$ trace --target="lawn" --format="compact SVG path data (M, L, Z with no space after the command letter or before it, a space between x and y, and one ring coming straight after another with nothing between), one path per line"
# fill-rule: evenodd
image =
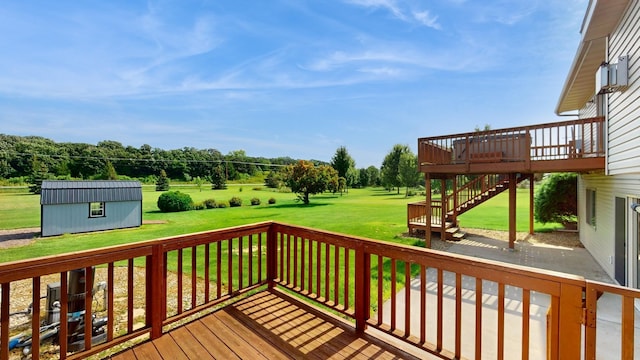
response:
M352 189L345 195L324 194L311 197L311 205L303 205L295 200L295 194L278 192L261 186L241 185L232 185L226 190L199 189L194 186L175 187L171 189L187 193L197 202L212 198L218 201L227 200L233 196L242 198L244 206L237 208L214 209L173 213L160 213L155 205L160 192L156 192L153 187L143 187L143 220L161 220L167 223L144 225L140 228L117 230L83 234L67 234L43 239L28 246L0 250L0 262L108 246L263 221L272 220L404 244L420 244L421 240L402 236L406 231L406 203L422 200L422 197L405 198L403 194L398 195L380 188ZM0 229L11 229L40 226L39 196L29 194L24 190L0 190ZM508 230L508 194L504 193L459 217L463 227ZM528 231L528 190L518 189L517 231ZM554 224L535 224L536 231L550 230ZM263 204L249 207L250 198L258 197ZM268 205L267 200L272 197L276 199L276 204Z

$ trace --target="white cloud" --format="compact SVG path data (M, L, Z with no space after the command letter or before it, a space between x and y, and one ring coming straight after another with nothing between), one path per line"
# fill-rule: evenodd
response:
M437 16L431 16L429 12L429 11L424 10L426 11L417 11L413 12L413 14L414 18L424 25L431 28L438 30L442 29L441 28L441 25L437 22L438 18Z
M430 15L429 11L413 9L410 5L392 0L346 0L347 3L363 7L376 9L380 8L389 11L395 18L408 23L417 23L420 25L439 30L441 29L441 25L437 21L438 17Z

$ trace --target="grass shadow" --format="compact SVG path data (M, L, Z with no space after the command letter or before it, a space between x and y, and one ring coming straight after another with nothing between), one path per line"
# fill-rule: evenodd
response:
M334 204L320 203L313 203L307 204L299 203L296 203L292 204L270 205L267 207L263 207L257 208L261 210L277 209L298 208L310 208L324 206L332 205Z

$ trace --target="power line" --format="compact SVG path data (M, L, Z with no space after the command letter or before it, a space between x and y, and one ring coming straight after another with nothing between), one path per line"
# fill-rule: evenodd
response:
M182 159L169 159L147 158L129 158L107 157L86 156L70 155L34 154L36 153L24 153L4 151L0 151L0 153L4 153L8 155L28 156L47 157L61 159L73 159L96 160L122 161L137 162L175 162L198 163L215 163L219 164L224 163L251 165L261 166L284 167L289 166L283 164L263 163L221 159L215 160L204 160Z

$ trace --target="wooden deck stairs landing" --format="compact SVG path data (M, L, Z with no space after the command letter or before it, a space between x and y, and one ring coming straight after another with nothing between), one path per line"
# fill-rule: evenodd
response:
M480 175L460 186L444 198L449 209L445 215L445 239L452 241L460 241L465 237L465 233L461 232L456 221L456 217L470 210L491 199L509 188L509 178L508 174L493 174L489 175ZM423 200L422 202L408 204L408 222L409 232L426 229L426 204ZM431 231L435 233L440 233L442 229L442 221L439 214L442 212L442 200L433 200L431 205L432 211L431 223ZM518 176L516 182L519 183L527 178L523 176ZM420 206L422 209L417 211L410 208ZM453 209L456 197L458 201L457 206Z

